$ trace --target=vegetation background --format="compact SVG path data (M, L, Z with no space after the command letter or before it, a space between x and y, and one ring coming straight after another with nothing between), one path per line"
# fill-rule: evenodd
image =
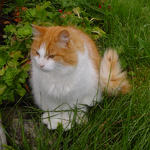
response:
M150 106L150 4L149 0L96 0L92 1L88 0L53 0L49 1L39 0L6 0L3 5L0 16L1 16L1 23L5 26L3 34L4 42L1 42L0 51L0 108L2 116L6 110L10 110L10 114L12 109L19 110L20 108L31 117L35 124L36 135L35 140L35 147L40 150L51 149L113 149L118 150L122 149L126 150L131 149L136 149L148 150L150 146L150 118L149 114ZM103 103L98 103L90 109L88 114L89 121L81 125L75 125L74 121L72 124L72 129L65 132L60 124L56 131L49 131L44 125L40 123L40 116L42 112L33 104L33 100L29 84L30 72L30 60L29 56L30 46L32 42L32 29L31 24L41 25L42 26L65 25L75 25L91 36L96 43L100 53L102 56L106 48L112 47L116 49L120 57L121 64L124 70L127 70L129 79L132 85L132 89L130 93L125 95L120 95L117 97L108 97L106 93L103 94ZM16 131L14 131L13 139L7 130L6 131L8 143L7 149L33 149L33 145L28 141L28 137L24 134L24 130L22 125L22 142L19 146L15 142ZM7 116L3 117L3 122L7 121ZM10 122L5 125L6 129L11 124ZM22 123L22 114L19 114L20 120Z

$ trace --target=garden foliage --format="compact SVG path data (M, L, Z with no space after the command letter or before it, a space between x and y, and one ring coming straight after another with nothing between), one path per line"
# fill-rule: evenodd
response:
M59 1L50 3L50 1L45 2L27 6L27 7L22 6L23 3L16 1L16 6L11 8L15 21L19 23L7 25L4 29L5 33L4 37L6 45L0 46L0 104L2 104L2 100L14 101L15 96L24 96L28 87L26 83L29 78L30 62L29 52L32 41L32 29L31 24L35 24L38 25L43 26L64 25L62 26L70 25L70 26L74 25L79 27L85 32L89 34L95 40L101 36L105 36L105 32L98 26L94 23L97 22L100 24L101 18L92 18L92 15L89 15L83 7L79 7L83 5L77 1L72 2L74 3L70 3L70 1L59 0ZM4 11L8 11L7 7L2 10ZM96 9L99 10L98 6Z

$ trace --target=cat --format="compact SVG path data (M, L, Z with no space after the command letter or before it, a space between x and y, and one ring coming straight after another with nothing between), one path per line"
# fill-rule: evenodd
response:
M30 54L32 67L31 74L31 83L33 90L34 99L37 106L46 112L42 116L42 122L46 124L49 129L57 129L58 123L62 123L63 127L67 130L71 128L71 122L75 113L62 110L71 110L77 103L77 107L82 110L76 114L77 118L76 117L77 123L82 121L82 118L84 121L86 108L82 104L92 106L95 101L102 101L102 91L106 90L108 94L112 95L116 95L120 93L124 94L129 92L130 86L128 81L126 72L122 72L118 58L118 55L116 51L112 49L109 49L105 51L103 58L101 58L94 42L89 36L80 30L75 27L51 26L53 27L42 27L33 25L33 42L31 46L31 50Z

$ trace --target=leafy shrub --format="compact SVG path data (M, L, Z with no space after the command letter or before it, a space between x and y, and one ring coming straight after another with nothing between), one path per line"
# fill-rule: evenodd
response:
M61 25L65 26L68 25L72 25L79 26L82 30L90 35L93 39L97 39L101 36L105 36L105 32L96 26L94 22L99 22L101 19L89 17L89 15L86 10L82 10L77 0L72 3L69 1L60 0L53 4L49 1L42 3L32 8L22 8L20 2L18 5L20 6L15 10L15 14L19 14L19 16L14 16L14 17L18 23L17 25L12 24L8 25L4 28L5 33L4 37L5 39L6 45L0 48L0 105L2 102L2 100L14 101L16 95L24 96L26 92L26 80L28 77L28 71L30 70L29 57L30 46L32 42L31 38L32 34L32 29L31 24L34 24L42 26L46 26Z

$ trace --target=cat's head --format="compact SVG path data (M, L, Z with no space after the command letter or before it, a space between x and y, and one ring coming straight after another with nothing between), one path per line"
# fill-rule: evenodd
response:
M33 26L33 33L34 37L33 38L33 42L31 48L31 53L30 53L32 61L35 61L35 63L38 67L44 71L52 71L56 70L61 72L64 69L68 68L72 68L76 66L78 62L78 57L77 53L78 49L82 49L83 45L83 43L79 39L69 28L65 27L55 26L51 27L47 27Z

